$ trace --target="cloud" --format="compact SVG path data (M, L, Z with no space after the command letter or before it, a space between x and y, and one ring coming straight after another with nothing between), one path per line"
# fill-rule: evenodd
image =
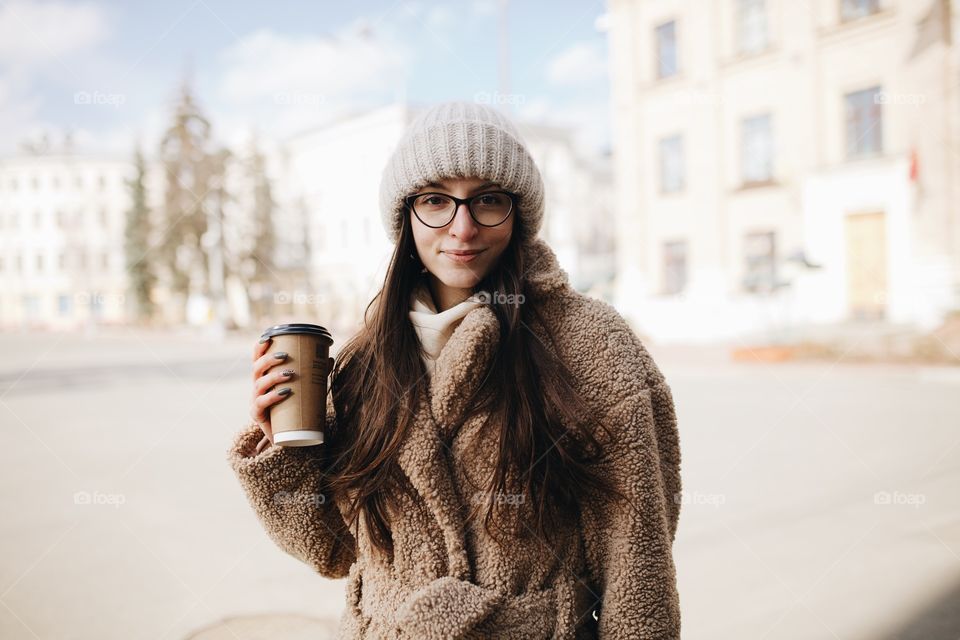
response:
M222 52L223 69L221 79L221 90L226 99L241 102L248 102L287 96L293 101L299 93L302 99L324 100L376 89L403 65L403 52L396 46L380 38L362 23L355 24L333 37L283 35L264 28L242 38Z
M106 15L99 7L91 3L35 2L15 0L0 4L0 113L0 153L11 153L20 141L47 134L56 139L62 137L64 127L50 120L50 102L69 100L73 90L62 85L79 76L77 61L93 51L108 36L110 25Z
M0 4L0 65L15 64L20 67L58 61L63 62L66 57L78 51L87 49L101 42L109 31L105 14L95 5L87 3L79 4L69 4L57 2L28 2L20 0Z
M282 137L319 124L351 109L382 104L392 99L402 92L410 52L386 31L360 19L331 35L289 35L262 28L245 36L219 53L220 69L213 114L228 138L245 135L241 130L253 125L265 133Z
M547 66L547 78L550 83L557 86L582 86L594 84L599 81L604 81L607 75L607 62L606 55L600 44L590 41L581 41L572 45L549 60Z

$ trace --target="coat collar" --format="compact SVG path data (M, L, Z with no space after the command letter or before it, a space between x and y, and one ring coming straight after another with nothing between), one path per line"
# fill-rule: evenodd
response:
M436 361L429 385L429 392L432 415L442 432L462 417L469 394L480 382L499 345L499 323L490 305L483 305L468 312L451 335ZM535 238L522 245L525 266L524 274L526 282L524 303L538 303L550 294L570 286L567 273L561 268L555 254L546 242L539 238Z

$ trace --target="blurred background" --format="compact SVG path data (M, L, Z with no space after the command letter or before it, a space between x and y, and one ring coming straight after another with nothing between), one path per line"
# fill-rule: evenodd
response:
M358 329L363 310L380 286L390 252L376 204L380 172L405 126L420 110L440 100L461 99L495 105L516 120L545 178L547 210L543 232L577 289L615 305L651 350L674 390L683 450L683 505L675 550L685 638L960 638L960 79L960 4L954 0L651 0L292 3L1 0L0 5L0 340L1 507L0 638L331 638L343 603L343 582L325 580L275 547L260 528L224 458L232 437L247 423L252 346L265 326L287 321L318 322L333 332L334 352Z

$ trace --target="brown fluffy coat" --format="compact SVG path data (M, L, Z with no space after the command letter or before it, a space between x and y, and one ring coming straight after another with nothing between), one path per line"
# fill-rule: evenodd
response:
M262 435L256 424L245 427L228 450L229 461L264 528L279 547L327 578L349 577L340 630L341 638L560 638L655 639L679 637L680 615L672 550L680 509L680 447L671 390L648 352L613 306L573 291L552 250L539 238L525 245L528 287L525 304L535 304L556 335L558 353L576 377L582 394L613 437L599 431L595 436L613 453L601 468L631 500L630 506L596 494L586 501L552 548L531 534L501 548L480 525L465 527L465 515L493 468L489 453L498 451L495 443L485 442L478 417L465 422L448 447L441 437L463 412L465 390L477 384L499 340L497 318L486 305L470 312L458 326L438 358L429 393L419 407L414 429L402 446L398 463L418 496L415 502L402 495L401 516L391 523L396 552L389 563L372 552L362 521L355 535L344 525L344 501L324 497L317 447L287 448L272 446L257 455L253 450ZM328 424L337 418L329 407Z

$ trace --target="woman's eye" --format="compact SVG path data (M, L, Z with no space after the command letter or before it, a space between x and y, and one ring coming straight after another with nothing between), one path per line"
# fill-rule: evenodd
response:
M486 194L480 196L478 200L481 205L485 205L487 206L500 204L502 201L502 197L498 194Z

